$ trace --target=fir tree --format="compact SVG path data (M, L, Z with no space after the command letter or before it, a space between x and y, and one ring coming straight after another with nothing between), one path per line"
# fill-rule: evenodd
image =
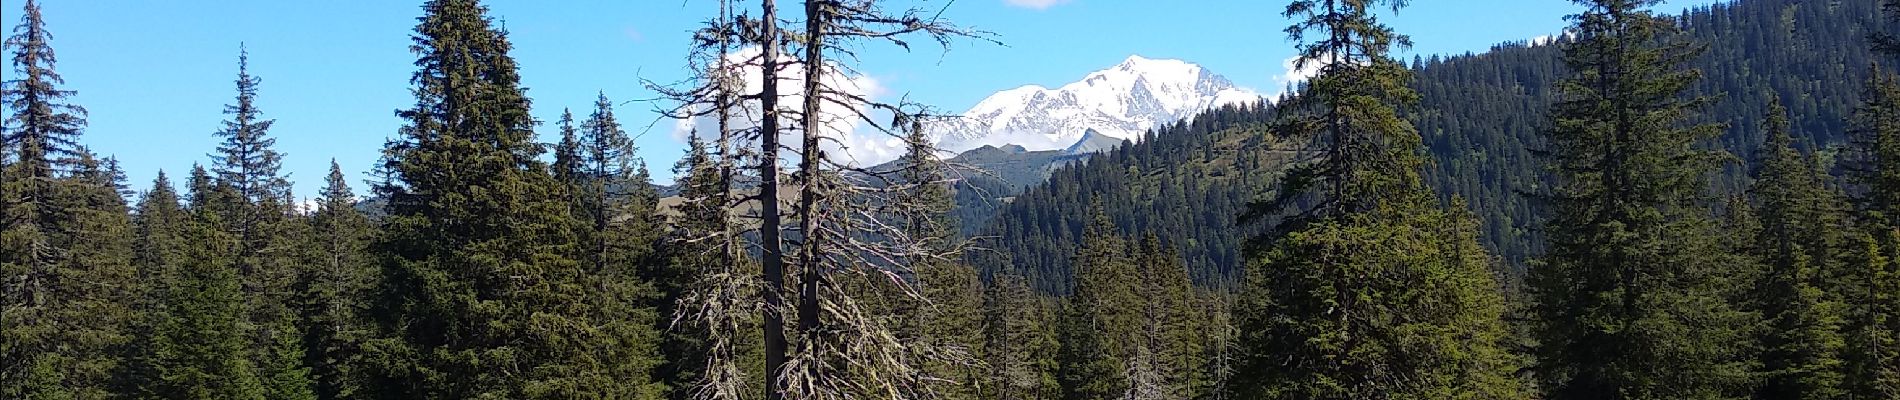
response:
M365 253L371 230L370 222L356 207L356 198L339 167L333 159L325 187L309 220L311 234L308 241L306 271L300 279L298 301L303 333L304 365L309 366L314 396L324 400L357 398L368 393L362 349L363 342L370 338L371 330L368 322L366 297L374 283L374 272Z
M973 354L982 348L982 283L974 268L959 262L962 247L957 241L954 229L956 223L948 217L954 207L948 168L922 127L922 121L913 119L905 138L908 149L899 160L899 184L906 186L898 192L898 201L910 205L906 215L897 216L906 225L902 231L921 249L910 265L921 299L911 300L912 306L910 333L925 344L913 348L945 354L917 354L918 370L931 378L925 382L941 382L936 394L944 399L977 399L982 374L974 363Z
M163 298L151 348L155 380L142 391L155 397L173 399L266 399L265 388L249 356L253 351L242 327L244 315L241 285L229 248L235 245L236 238L224 231L222 217L211 209L197 208L183 233L185 245L166 275L161 277ZM194 198L205 197L207 193L191 193Z
M1420 134L1398 111L1416 103L1419 95L1410 88L1411 72L1388 54L1393 48L1409 46L1409 39L1381 23L1375 15L1379 7L1403 8L1405 1L1293 1L1284 14L1297 22L1286 31L1299 44L1299 66L1316 65L1321 72L1299 95L1280 104L1287 117L1278 124L1284 135L1315 145L1316 160L1291 166L1269 202L1255 205L1251 217L1280 217L1271 234L1259 237L1235 313L1242 348L1229 390L1239 398L1517 398L1525 395L1515 377L1516 359L1504 350L1503 300L1492 272L1492 259L1477 243L1477 222L1458 200L1443 208L1423 182L1424 159Z
M237 93L233 104L226 105L224 113L229 116L215 136L225 139L212 155L212 173L220 190L227 192L220 203L212 205L222 216L221 220L236 239L231 250L244 292L247 335L251 338L252 364L257 367L268 396L275 399L308 398L310 385L298 342L301 338L291 306L293 299L292 287L297 275L296 222L289 218L288 181L281 173L282 154L274 149L275 139L268 135L274 121L264 118L255 103L261 80L248 72L248 51L241 47L235 84Z
M1723 253L1705 196L1709 175L1722 159L1719 151L1705 150L1698 144L1721 133L1719 125L1685 123L1706 100L1681 95L1700 79L1699 72L1678 67L1698 53L1698 48L1671 37L1677 26L1647 10L1655 0L1579 0L1587 10L1571 18L1579 39L1565 44L1565 60L1574 74L1558 86L1564 99L1553 107L1553 125L1547 132L1551 169L1556 178L1547 228L1548 250L1531 275L1539 324L1539 375L1552 399L1732 399L1746 394L1749 368L1742 344L1756 317L1731 304L1736 289L1743 286L1728 269L1735 256Z
M997 274L985 292L984 309L985 346L983 350L984 359L990 371L983 398L1005 400L1056 399L1055 357L1053 352L1060 346L1055 343L1055 338L1046 334L1053 325L1052 321L1043 317L1044 313L1039 300L1020 274L1005 271Z
M59 88L65 83L55 69L56 59L38 2L26 0L20 21L4 44L10 51L12 72L0 87L0 99L11 112L0 125L4 137L0 163L0 238L0 328L0 398L101 398L107 395L120 368L120 347L130 340L127 330L135 300L136 272L132 270L128 213L112 172L76 143L85 125L85 109L66 102L75 92Z
M129 364L119 375L123 382L116 393L132 397L154 397L158 394L150 391L160 387L151 352L155 347L156 328L167 321L164 307L168 297L162 280L170 276L182 258L187 244L185 235L192 218L180 203L180 198L165 173L160 170L151 188L143 193L132 215L133 231L133 264L137 270L137 280L148 284L141 285L134 310L137 316L134 322L133 338L125 361Z
M1162 390L1166 398L1199 398L1209 393L1211 387L1204 373L1206 327L1197 312L1199 300L1196 295L1185 264L1181 260L1178 251L1162 242L1157 235L1150 233L1141 241L1136 256L1141 285L1138 289L1139 297L1145 300L1143 317L1145 324L1143 336L1154 359L1155 369L1164 380Z
M388 384L372 385L394 397L465 398L654 398L662 391L650 382L652 325L639 317L627 286L639 283L624 275L590 276L596 269L573 258L583 247L577 233L586 226L570 216L564 188L538 159L542 147L534 142L529 106L505 32L492 24L485 7L473 0L438 0L427 2L414 34L416 106L397 114L407 121L400 138L386 145L384 162L393 179L376 188L388 202L381 232L372 247L383 265L374 316L389 335L366 344Z
M553 161L550 167L556 179L571 186L577 186L583 184L580 174L582 170L581 149L579 131L574 122L574 117L569 109L563 109L561 118L557 123L560 137L554 148Z
M1849 229L1839 215L1838 201L1824 183L1825 172L1816 169L1816 164L1794 148L1787 115L1778 98L1772 98L1768 107L1767 136L1752 192L1762 204L1758 254L1766 270L1758 286L1760 312L1767 323L1762 333L1762 366L1766 380L1757 395L1762 398L1789 399L1832 399L1844 396L1841 326L1845 307L1838 294L1823 291L1840 271L1837 252L1842 246L1836 235Z
M1102 204L1097 203L1092 206L1096 211L1095 217L1085 231L1086 244L1075 256L1078 269L1074 293L1065 303L1060 328L1059 374L1064 400L1103 399L1122 396L1129 388L1127 368L1143 325L1140 316L1142 300L1135 291L1136 272L1127 255L1128 248L1114 224L1102 211Z
M679 290L677 298L661 297L661 306L673 305L673 312L665 315L661 351L668 363L656 372L658 379L673 389L672 399L737 400L763 397L763 350L756 305L758 265L729 250L725 244L732 239L732 223L726 201L729 188L720 169L724 161L714 160L697 136L690 136L686 155L673 167L680 192L665 249L671 271L664 274L680 282L658 281L658 285Z
M1858 205L1869 216L1876 229L1888 229L1900 226L1900 159L1900 79L1875 65L1862 97L1863 104L1853 114L1849 125L1850 143L1841 161L1849 177L1849 191Z
M1857 398L1889 398L1900 395L1900 330L1900 296L1893 295L1900 286L1900 267L1893 262L1896 248L1900 248L1900 195L1893 192L1900 186L1900 79L1875 67L1860 106L1850 120L1850 142L1841 161L1848 175L1848 191L1857 205L1865 234L1854 235L1846 264L1850 270L1842 279L1849 308L1847 326L1847 379L1850 395Z
M1881 244L1900 240L1900 233L1889 232L1888 236L1879 239L1869 234L1857 235L1851 243L1848 265L1856 269L1848 275L1850 307L1848 315L1846 338L1847 370L1846 378L1848 398L1861 399L1885 399L1900 395L1900 316L1900 277L1900 273L1896 271L1890 251Z

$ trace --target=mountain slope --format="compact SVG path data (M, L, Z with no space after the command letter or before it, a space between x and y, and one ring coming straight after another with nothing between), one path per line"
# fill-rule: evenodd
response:
M1071 277L1069 261L1087 219L1087 205L1099 199L1125 233L1155 233L1182 251L1198 283L1219 286L1233 282L1243 261L1241 241L1258 229L1235 224L1243 205L1264 192L1287 157L1264 127L1273 112L1263 107L1217 109L1194 118L1192 123L1166 126L1150 140L1097 156L1086 163L1056 170L1048 182L1018 195L975 235L987 238L998 254L975 257L986 268L1016 268L1027 272L1037 287L1054 292L1066 291ZM1415 61L1421 104L1408 115L1418 127L1435 162L1426 173L1429 181L1443 196L1461 195L1484 221L1484 239L1506 263L1521 269L1536 250L1538 223L1533 195L1545 189L1540 164L1532 153L1539 146L1554 83L1566 76L1559 47L1512 44L1482 54ZM1843 139L1843 121L1856 103L1872 57L1866 47L1841 39L1864 37L1877 22L1874 1L1747 0L1692 10L1681 19L1690 38L1709 45L1710 51L1690 65L1703 70L1707 78L1696 90L1716 100L1701 118L1730 124L1725 135L1713 143L1749 161L1760 141L1759 121L1768 93L1779 93L1791 109L1799 141L1809 148L1839 145ZM1719 190L1732 192L1744 184L1748 164L1737 163L1715 178Z
M1089 74L1081 80L1053 89L1030 85L995 93L963 113L961 118L941 123L931 128L945 150L960 152L984 146L1020 145L1032 151L1058 150L1077 142L1090 130L1118 140L1138 140L1141 134L1157 127L1184 119L1216 106L1257 101L1260 95L1235 86L1232 82L1197 65L1177 60L1161 60L1132 56L1116 66Z

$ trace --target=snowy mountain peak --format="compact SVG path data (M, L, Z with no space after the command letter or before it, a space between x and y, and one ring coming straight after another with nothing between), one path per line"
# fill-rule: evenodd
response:
M1220 105L1256 101L1261 97L1257 93L1235 86L1232 82L1197 65L1182 60L1154 59L1133 55L1113 67L1084 75L1083 79L1052 89L1036 85L1028 85L995 93L964 113L960 119L940 124L932 129L940 139L940 147L957 152L988 145L1018 144L1032 151L1061 150L1079 142L1091 130L1115 140L1139 140L1144 132L1162 125L1175 122Z

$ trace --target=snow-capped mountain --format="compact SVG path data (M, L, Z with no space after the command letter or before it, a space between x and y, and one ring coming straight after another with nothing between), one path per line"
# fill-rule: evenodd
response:
M1117 142L1123 139L1136 141L1149 129L1188 118L1200 112L1220 105L1256 101L1261 95L1238 87L1225 78L1189 62L1132 56L1116 66L1088 74L1084 79L1053 89L1032 85L1001 91L980 102L957 119L942 123L933 129L943 149L959 152L983 146L1021 145L1031 151L1061 150L1078 143L1092 130Z

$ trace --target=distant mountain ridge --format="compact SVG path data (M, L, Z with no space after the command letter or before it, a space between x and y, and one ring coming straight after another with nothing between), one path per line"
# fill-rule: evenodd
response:
M1154 234L1181 252L1194 279L1202 285L1233 288L1247 259L1242 240L1260 233L1261 224L1240 224L1238 216L1267 190L1288 161L1287 139L1274 134L1272 104L1215 109L1177 126L1170 125L1143 142L1092 155L1088 161L1056 168L1045 182L1014 195L1003 205L976 204L995 209L995 214L966 219L965 231L995 251L971 256L972 262L990 272L1009 270L1024 273L1039 290L1065 294L1075 282L1072 260L1093 217L1090 204L1103 204L1103 213L1128 235ZM1867 18L1880 14L1875 1L1742 0L1691 9L1677 18L1685 29L1679 37L1707 46L1707 52L1687 63L1705 74L1691 92L1714 99L1694 120L1727 124L1723 134L1707 143L1737 157L1712 179L1711 200L1746 191L1763 137L1762 122L1766 100L1772 93L1784 100L1797 142L1805 149L1828 155L1848 140L1846 121L1859 103L1871 64L1880 59L1863 46L1838 44L1877 29L1900 29L1900 23ZM1545 141L1550 105L1559 98L1554 86L1571 73L1564 65L1561 45L1502 44L1486 52L1416 61L1412 86L1420 93L1419 104L1407 116L1422 135L1423 149L1434 158L1423 176L1444 201L1456 195L1481 219L1482 238L1508 275L1522 274L1540 252L1543 218L1537 197L1549 189L1545 166L1536 153Z
M1020 145L1030 151L1063 150L1092 135L1110 138L1116 143L1122 140L1139 141L1146 132L1193 116L1217 106L1259 101L1261 96L1197 65L1182 60L1150 59L1136 55L1111 68L1090 73L1081 80L1053 89L1032 85L997 92L966 111L961 118L939 123L931 128L941 147L956 153L986 146ZM1111 140L1091 138L1093 143L1107 143Z

